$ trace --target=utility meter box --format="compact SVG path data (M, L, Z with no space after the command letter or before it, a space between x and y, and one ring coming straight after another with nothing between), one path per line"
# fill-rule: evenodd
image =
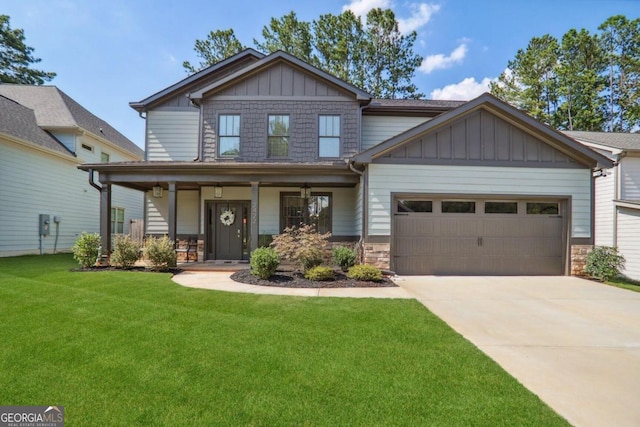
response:
M40 214L39 217L39 234L42 236L46 236L50 234L50 215L46 214Z

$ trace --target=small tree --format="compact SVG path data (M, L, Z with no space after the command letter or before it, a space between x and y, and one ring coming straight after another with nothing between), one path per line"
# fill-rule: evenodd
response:
M141 256L141 249L140 244L129 235L118 235L114 240L114 248L109 261L114 265L121 267L125 269L130 269Z
M280 262L280 259L277 253L273 248L262 247L256 249L251 253L250 264L252 274L263 279L268 279L274 274Z
M283 233L275 236L271 245L282 258L295 264L304 271L328 261L328 240L332 233L321 234L317 233L314 225L302 225L299 227L292 226L285 229Z
M74 259L78 261L82 267L87 268L95 265L100 254L101 240L99 233L90 233L82 232L71 249L74 255Z
M167 235L161 238L151 237L147 238L145 245L145 254L148 260L151 264L154 271L168 271L169 268L176 266L176 261L175 244Z
M617 247L597 246L586 256L586 261L585 272L591 277L603 282L610 280L616 277L620 274L620 270L625 267L625 258L619 254Z
M333 263L341 267L343 272L347 272L350 267L354 266L356 261L357 255L356 251L350 248L342 246L338 246L332 250L332 259Z

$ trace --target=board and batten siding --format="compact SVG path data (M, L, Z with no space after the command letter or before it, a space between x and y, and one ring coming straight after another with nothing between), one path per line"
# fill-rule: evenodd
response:
M368 220L368 234L374 236L389 236L392 216L391 193L395 192L416 193L430 193L480 195L551 196L571 196L572 211L571 216L571 238L591 238L591 195L590 186L591 174L590 169L533 168L465 166L442 166L370 164L369 172L368 203L369 207Z
M431 119L426 117L404 116L370 116L364 115L362 118L362 151L374 146L381 142L386 140L427 121Z
M640 210L636 209L621 208L618 211L618 248L621 254L625 257L626 261L625 269L622 270L622 273L633 280L640 280Z
M619 171L621 175L621 192L620 196L622 200L640 200L640 157L625 157L620 163Z
M148 112L146 130L147 143L146 159L150 161L189 161L197 157L198 153L199 110L191 108L180 110L171 109L167 110L152 110Z
M616 176L615 173L618 172L614 169L605 170L607 175L595 178L595 232L594 241L596 245L603 246L613 246L614 237L614 210L613 201L615 197L614 193Z
M43 253L52 253L55 245L56 226L53 222L53 216L61 216L56 250L60 252L69 251L77 238L83 231L91 233L99 233L99 192L88 184L87 172L77 169L78 161L72 158L67 159L35 149L8 142L0 141L0 221L0 256L9 256L39 252L39 214L49 214L51 220L50 235L43 238ZM125 208L124 232L128 232L129 220L143 218L142 192L114 186L112 192L112 206Z

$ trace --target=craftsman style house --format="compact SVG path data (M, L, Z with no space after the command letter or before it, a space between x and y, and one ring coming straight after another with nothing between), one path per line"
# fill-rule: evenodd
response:
M192 236L199 241L198 260L246 260L254 248L288 226L312 222L320 232L331 231L333 241L358 246L365 261L404 274L568 274L571 270L571 251L593 243L593 170L611 166L610 160L487 94L469 102L373 99L369 94L282 51L266 55L248 49L131 105L146 121L146 161L82 165L81 169L99 171L102 188L101 218L103 239L109 239L111 186L118 184L145 191L146 233L184 240Z

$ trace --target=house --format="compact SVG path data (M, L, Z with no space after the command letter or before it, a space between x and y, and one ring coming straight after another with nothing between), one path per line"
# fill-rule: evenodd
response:
M361 249L364 261L403 274L568 274L571 270L571 253L593 243L592 198L593 170L610 167L612 161L487 94L469 102L374 99L363 91L282 51L267 55L248 49L130 105L146 120L146 157L144 162L81 165L82 170L99 170L103 190L102 225L109 226L109 185L118 184L146 190L145 232L183 241L193 235L199 241L198 260L247 260L251 251L288 226L312 222L320 232L331 231L333 243L353 245ZM102 228L103 239L109 239L110 229Z
M640 134L624 133L584 132L564 132L585 145L607 156L614 162L613 167L603 170L595 180L595 245L606 246L617 246L620 252L626 258L626 266L623 272L629 278L640 281Z
M77 166L83 163L96 163L138 161L144 159L142 150L104 121L92 114L55 86L39 86L0 84L0 184L0 256L8 256L69 250L81 232L99 232L99 193L90 185L85 172L78 170ZM114 189L111 209L113 213L110 229L114 233L128 233L130 219L143 219L143 192L120 187Z

